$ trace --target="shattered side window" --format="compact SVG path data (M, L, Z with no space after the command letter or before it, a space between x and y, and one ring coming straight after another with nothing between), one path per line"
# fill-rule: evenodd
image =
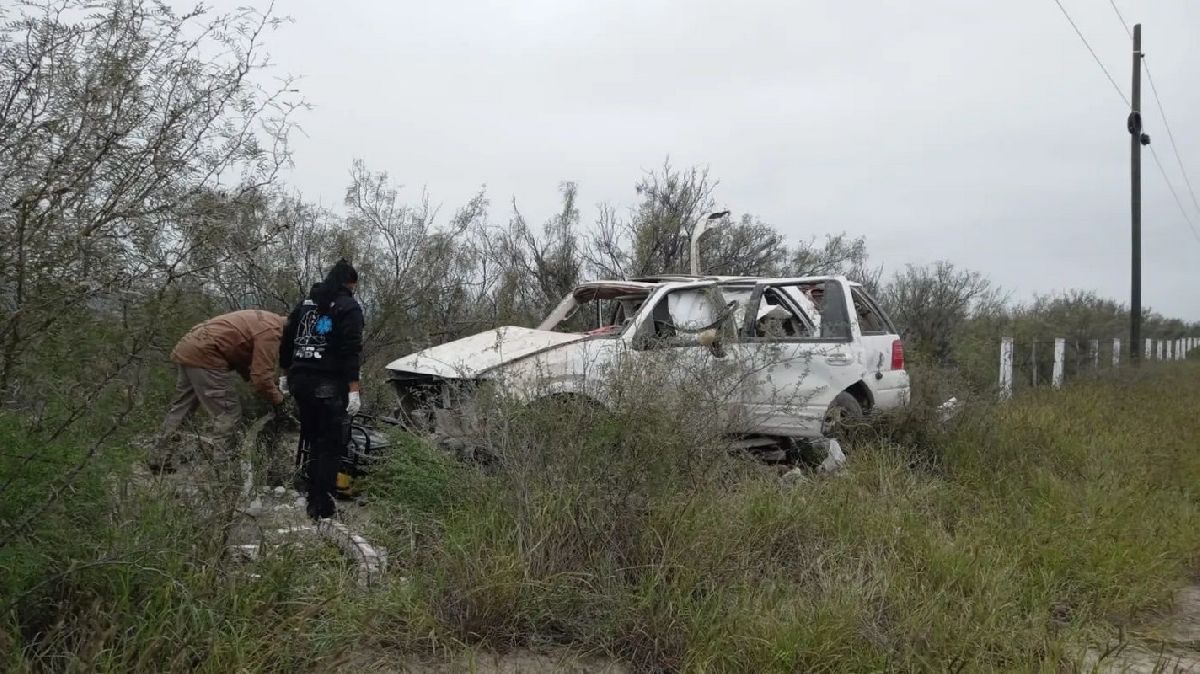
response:
M743 331L746 316L753 294L753 287L747 286L720 286L720 292L723 300L727 303L733 303L732 321L738 333L739 337L743 337Z
M886 335L891 333L891 329L888 323L874 303L861 288L852 288L852 294L854 301L854 305L862 334L866 336L873 336Z
M809 337L832 340L849 340L851 336L850 318L847 311L845 294L840 283L833 281L819 281L788 286L782 288L793 300L810 312L818 333Z
M698 334L707 329L724 326L732 315L732 305L721 305L721 295L712 287L673 291L656 302L650 313L650 320L644 324L636 339L643 349L655 343L672 346L695 345L699 343Z
M810 338L814 336L806 321L786 302L782 291L776 288L768 288L763 293L757 308L757 312L753 326L754 338L760 341L783 341Z
M670 318L673 325L678 331L695 332L705 329L715 322L717 316L717 312L708 294L702 290L674 292L667 296Z

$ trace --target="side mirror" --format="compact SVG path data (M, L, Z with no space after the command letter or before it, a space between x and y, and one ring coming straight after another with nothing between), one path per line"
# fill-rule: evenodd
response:
M698 340L701 345L709 349L713 356L717 358L725 358L725 352L720 340L720 334L718 330L714 328L709 328L698 333Z

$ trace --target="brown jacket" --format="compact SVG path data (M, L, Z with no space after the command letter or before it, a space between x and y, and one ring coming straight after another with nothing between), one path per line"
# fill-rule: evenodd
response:
M275 404L282 403L283 397L276 384L275 373L281 336L287 317L260 310L241 310L215 317L194 327L177 343L170 357L173 362L188 367L221 370L235 370L254 387L260 396Z

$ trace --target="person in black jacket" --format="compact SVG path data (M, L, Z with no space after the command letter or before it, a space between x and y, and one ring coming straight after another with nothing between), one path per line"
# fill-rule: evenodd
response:
M349 262L343 259L335 264L322 283L313 286L308 297L301 301L290 314L280 344L279 364L283 371L279 388L295 397L301 425L301 435L308 447L307 482L307 514L314 519L330 518L336 513L334 497L338 469L348 441L350 420L360 409L360 359L364 321L362 310L354 295L359 275Z

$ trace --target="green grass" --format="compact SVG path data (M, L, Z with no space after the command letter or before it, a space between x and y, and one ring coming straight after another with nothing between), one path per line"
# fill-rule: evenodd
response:
M331 550L289 550L260 562L250 575L221 562L215 525L150 491L113 501L105 489L80 492L76 506L93 508L87 518L58 517L48 529L0 553L3 668L120 671L328 670L347 660L401 663L463 651L559 647L611 657L642 671L1071 671L1085 643L1106 640L1168 608L1174 591L1200 571L1200 427L1193 402L1200 397L1200 362L1147 368L1145 373L1032 393L1003 406L972 408L948 428L885 435L917 442L913 447L878 442L854 453L846 473L787 486L766 469L713 451L670 404L632 407L582 427L545 417L519 435L525 459L486 473L458 464L411 437L370 481L372 537L390 551L390 583L373 594L355 591L342 561Z

